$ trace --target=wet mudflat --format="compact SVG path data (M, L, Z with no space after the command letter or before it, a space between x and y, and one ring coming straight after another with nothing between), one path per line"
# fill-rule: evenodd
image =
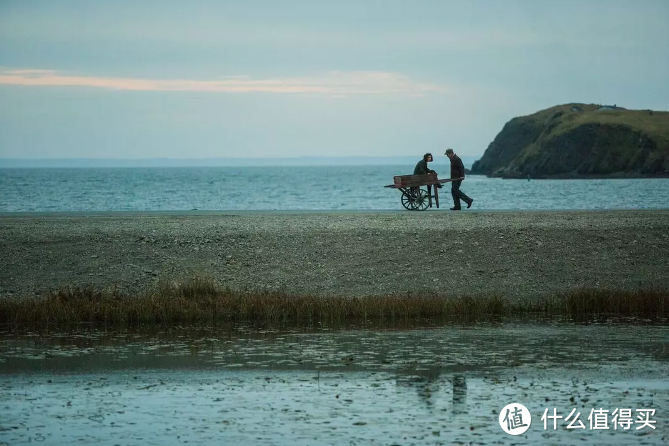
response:
M57 334L3 334L0 338L0 444L147 444L166 445L189 444L400 444L669 444L669 325L619 321L583 324L564 321L517 321L471 323L419 329L275 330L173 330L154 333L93 331ZM531 425L523 435L509 436L499 425L500 410L509 403L525 404L531 414ZM591 429L591 410L607 409L606 429ZM614 409L631 409L632 424L614 423ZM562 417L553 430L553 420L541 421L545 409ZM655 410L649 417L653 428L644 425L638 417ZM576 408L569 422L564 420ZM585 429L567 429L571 425Z

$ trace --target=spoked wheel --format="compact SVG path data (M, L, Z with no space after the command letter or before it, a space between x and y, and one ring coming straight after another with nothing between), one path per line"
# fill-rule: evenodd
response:
M419 189L417 196L414 198L415 206L415 210L417 210L421 211L426 210L429 206L429 198L427 193L428 192L422 189Z
M409 190L403 192L401 196L401 202L404 208L408 210L415 210L416 208L416 199L414 198L413 193Z
M403 206L408 210L426 210L429 206L429 199L428 195L426 191L421 189L413 191L409 189L402 193L401 200Z

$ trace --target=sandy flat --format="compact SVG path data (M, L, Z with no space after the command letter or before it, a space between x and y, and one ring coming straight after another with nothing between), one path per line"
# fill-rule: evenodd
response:
M69 285L91 285L137 293L153 289L160 280L183 280L200 273L235 289L266 289L325 295L380 295L413 292L433 292L451 295L496 293L503 296L525 298L582 288L627 289L669 287L669 210L628 211L464 212L197 212L0 214L0 295L30 295Z

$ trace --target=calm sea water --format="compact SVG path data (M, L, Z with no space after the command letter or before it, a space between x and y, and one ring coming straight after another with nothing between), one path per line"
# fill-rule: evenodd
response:
M412 173L412 166L343 166L285 167L202 167L160 168L72 168L0 169L0 212L30 211L68 211L229 210L365 210L402 209L399 191L382 187L392 183L392 176ZM463 183L462 190L475 199L474 208L487 210L574 209L622 209L669 208L669 179L561 180L503 180L470 175ZM451 207L450 188L447 184L442 190L441 209Z

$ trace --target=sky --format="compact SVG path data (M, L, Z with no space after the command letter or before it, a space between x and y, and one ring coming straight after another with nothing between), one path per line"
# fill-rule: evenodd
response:
M438 0L321 0L156 1L0 0L0 158L166 158L352 156L419 156L451 147L462 156L480 156L509 119L563 103L616 104L627 108L669 110L669 0L460 1Z

